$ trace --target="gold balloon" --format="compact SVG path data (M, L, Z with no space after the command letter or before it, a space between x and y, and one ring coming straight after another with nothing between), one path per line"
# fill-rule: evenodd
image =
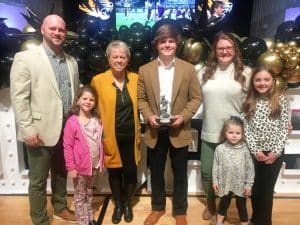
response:
M280 55L281 59L283 59L285 62L291 55L292 54L290 49L289 48L284 50L283 50Z
M194 40L193 38L189 38L185 40L184 41L182 45L181 53L184 58L188 53L189 49L194 41Z
M279 90L280 92L284 92L287 86L287 81L286 81L280 77L276 78L276 86Z
M296 47L295 54L297 54L300 58L300 47L298 47L297 49Z
M293 69L299 64L300 58L298 56L294 55L295 56L291 56L288 58L287 59L285 63L285 67L289 69Z
M79 35L76 33L72 31L67 31L67 35L66 33L67 38L72 39L77 39Z
M241 41L241 38L238 34L234 33L229 33L238 40Z
M242 42L249 37L241 37L240 40Z
M289 41L287 44L288 46L293 48L297 48L297 42L295 41Z
M280 49L280 50L285 48L285 44L282 42L279 42L275 43L274 49L275 48L276 49Z
M23 33L37 32L36 31L30 24L29 24L27 24L23 29Z
M195 39L190 38L185 41L184 40L184 44L182 48L182 58L193 64L197 64L198 63L203 59L205 51L205 49L203 45L200 41L196 41Z
M21 51L33 49L37 47L41 44L41 41L36 39L29 39L25 41L22 44L20 50L21 48Z
M290 70L291 75L289 79L288 78L288 83L295 83L300 82L300 66L298 66L300 65L296 66L296 68Z
M285 80L289 80L293 75L294 71L291 69L285 69L277 76L280 77Z
M296 68L293 69L293 76L296 76L300 77L300 65L297 65Z
M270 67L274 72L277 75L281 72L283 68L283 64L281 59L279 55L277 53L273 52L272 52L268 50L268 51L265 52L258 57L257 62L258 65L264 65Z
M267 47L269 50L273 48L275 44L274 41L274 39L272 38L266 38L262 39L264 40L267 46Z

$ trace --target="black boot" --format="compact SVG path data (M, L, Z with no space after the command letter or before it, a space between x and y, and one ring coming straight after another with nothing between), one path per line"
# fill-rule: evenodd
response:
M125 195L124 212L124 220L127 222L131 222L133 219L133 213L131 204L136 188L136 184L125 184Z
M114 211L112 217L112 222L113 224L117 224L120 223L120 222L122 218L123 211L123 207L122 202L117 201L116 200L115 205Z
M122 194L122 180L117 178L118 177L109 177L109 181L111 190L115 205L114 211L112 217L112 222L113 224L117 224L121 221L123 213Z

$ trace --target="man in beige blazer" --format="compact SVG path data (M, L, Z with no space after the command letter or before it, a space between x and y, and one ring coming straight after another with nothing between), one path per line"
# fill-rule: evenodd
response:
M187 173L188 145L192 142L191 127L191 118L200 106L202 99L199 82L193 65L175 57L177 44L180 40L180 36L177 29L172 25L166 24L159 27L155 32L154 45L158 53L158 58L140 68L139 72L138 89L138 106L146 124L146 128L144 136L144 140L147 146L148 161L151 172L151 184L152 194L151 199L152 211L145 221L143 225L154 225L165 212L166 200L166 196L164 174L165 165L168 152L170 157L174 176L173 191L173 215L176 220L176 225L187 225L186 215L187 207Z
M29 50L17 53L15 56L11 70L10 78L11 90L11 98L16 120L17 134L19 140L25 142L27 152L29 168L29 189L30 211L32 222L36 225L49 225L49 219L47 212L46 187L50 168L51 170L52 204L54 208L54 217L64 219L70 221L76 221L74 213L67 208L66 193L66 172L61 141L61 135L65 117L73 102L76 95L79 84L78 67L75 59L63 52L62 45L66 35L65 23L63 19L56 15L50 15L45 18L41 27L41 32L43 36L43 41L42 45L33 50Z

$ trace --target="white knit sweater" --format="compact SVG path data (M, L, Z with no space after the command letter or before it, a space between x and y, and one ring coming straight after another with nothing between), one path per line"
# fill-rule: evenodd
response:
M218 67L213 77L203 84L202 76L205 70L205 68L199 71L198 76L201 84L203 97L203 114L202 116L203 120L201 136L202 140L213 143L219 143L220 134L224 121L232 115L240 115L240 108L246 96L245 90L242 90L241 84L234 80L234 67L233 62L226 67ZM248 87L249 79L250 81L251 70L249 67L245 67L243 73L246 78L246 87Z

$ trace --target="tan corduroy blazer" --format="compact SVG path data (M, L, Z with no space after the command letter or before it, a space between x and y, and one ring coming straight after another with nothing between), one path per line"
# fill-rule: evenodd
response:
M199 81L196 75L195 69L193 65L180 59L176 58L175 60L174 77L172 90L171 111L171 115L182 115L184 120L184 124L177 128L170 128L170 140L173 146L177 148L183 147L188 145L192 142L191 125L191 118L198 109L202 101L202 96ZM138 90L138 103L139 109L146 123L146 128L144 136L144 140L147 146L154 148L157 142L157 129L152 128L147 125L148 119L151 115L160 115L160 89L158 71L158 60L154 60L149 63L141 67L139 71Z
M44 146L54 146L58 141L61 134L63 122L63 105L62 101L63 95L61 97L55 75L47 55L42 45L35 49L23 51L16 54L11 68L10 77L11 99L15 115L18 139L22 142L25 138L35 134L38 134L42 140ZM69 55L65 54L70 76L73 101L77 94L79 83L78 67L75 59Z

